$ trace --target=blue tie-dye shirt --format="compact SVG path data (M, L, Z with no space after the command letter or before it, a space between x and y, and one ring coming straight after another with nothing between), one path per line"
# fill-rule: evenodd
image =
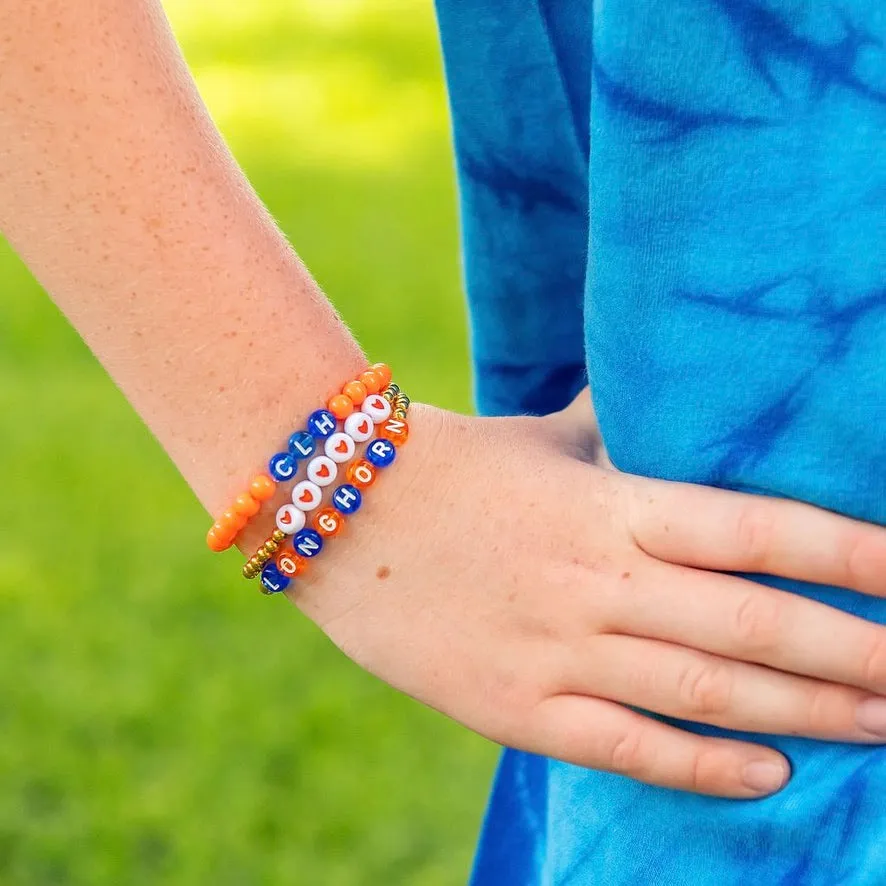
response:
M589 377L607 450L617 467L634 473L796 498L886 524L886 1L870 0L438 0L460 185L466 285L470 299L478 407L485 413L535 412L565 404ZM780 794L760 801L727 801L671 791L510 750L502 758L473 875L476 885L671 884L678 886L886 884L886 749L759 736L788 755L794 778ZM843 591L781 582L783 586L886 623L886 603Z

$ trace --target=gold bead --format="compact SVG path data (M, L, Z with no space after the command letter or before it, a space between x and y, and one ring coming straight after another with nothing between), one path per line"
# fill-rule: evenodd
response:
M406 410L398 409L393 411L392 415L395 419L406 420L407 416Z
M393 393L388 390L386 390L382 393L382 397L390 403L392 402L395 396Z
M395 401L397 405L402 406L402 408L408 408L411 402L409 397L404 394L398 394Z
M399 386L395 382L391 382L388 386L387 390L391 390L394 395L399 394L401 390Z
M279 547L279 543L272 540L268 540L262 547L262 550L267 553L268 557L272 556L276 552Z
M283 542L286 538L286 534L279 529L275 529L272 534L271 539L277 542L278 544Z

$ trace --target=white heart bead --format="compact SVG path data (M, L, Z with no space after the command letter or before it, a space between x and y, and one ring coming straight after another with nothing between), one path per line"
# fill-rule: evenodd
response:
M360 408L377 424L384 421L390 416L392 409L390 404L385 398L377 394L367 396Z
M334 482L337 476L338 470L336 463L327 456L321 455L312 459L308 464L306 471L309 480L321 487L327 486Z
M278 529L288 535L292 535L304 528L306 520L304 512L291 504L285 504L277 510L276 519L276 524Z
M322 498L322 491L318 485L308 480L302 480L293 487L291 495L293 505L297 508L303 511L310 511L317 507Z
M348 416L344 423L344 432L351 436L358 444L367 441L374 434L374 428L373 419L367 414L361 411L357 411Z
M337 432L329 437L326 441L325 446L325 452L327 456L337 463L342 463L350 460L354 456L356 449L356 445L354 439L348 434L341 432Z

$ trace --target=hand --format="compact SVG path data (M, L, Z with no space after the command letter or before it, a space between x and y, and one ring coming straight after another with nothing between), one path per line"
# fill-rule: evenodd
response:
M736 729L856 742L882 742L886 732L886 656L886 629L812 601L713 570L749 571L842 586L878 596L886 592L886 531L802 504L648 479L601 469L584 463L587 413L576 405L546 418L473 419L414 404L410 412L411 440L367 494L363 510L289 593L295 602L355 661L387 682L497 742L592 768L618 772L650 783L729 797L754 797L777 790L790 777L786 760L773 749L735 740L699 736L630 710L625 704L681 719Z

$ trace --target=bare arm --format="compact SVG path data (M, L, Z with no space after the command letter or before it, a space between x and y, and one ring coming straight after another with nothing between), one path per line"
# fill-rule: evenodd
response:
M365 366L361 351L271 218L226 147L201 100L159 3L152 0L0 0L0 229L74 325L158 438L208 509L217 514L244 482L244 474L266 461L270 442L285 439L297 420L318 405L318 399Z

